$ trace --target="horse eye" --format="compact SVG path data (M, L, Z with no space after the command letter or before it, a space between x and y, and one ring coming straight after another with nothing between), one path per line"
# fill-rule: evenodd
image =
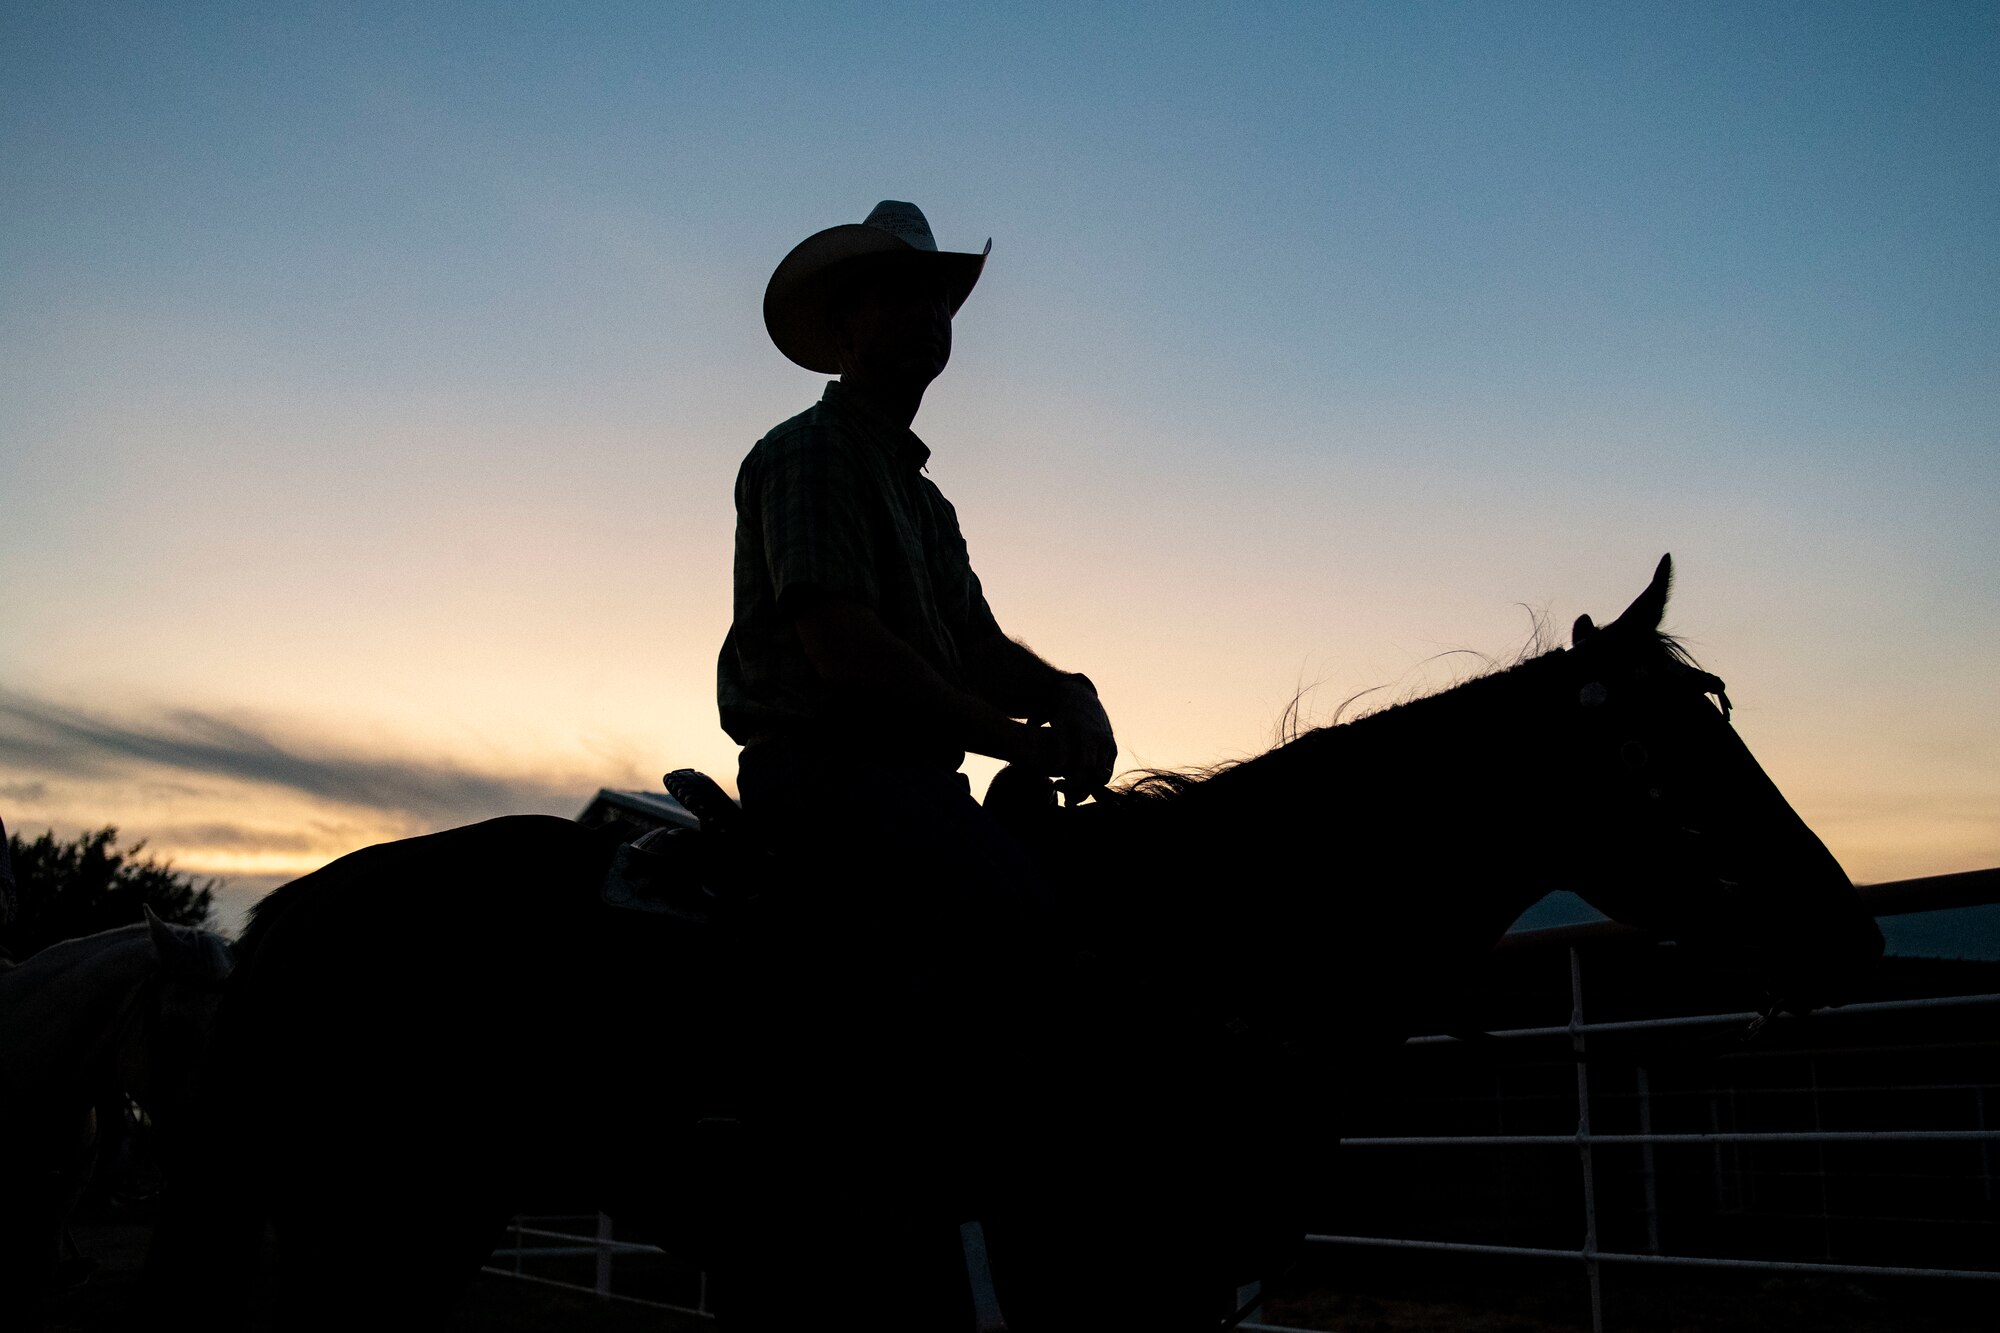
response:
M1649 753L1644 745L1636 741L1627 741L1621 745L1619 753L1621 761L1629 768L1636 770L1645 768L1649 761Z
M1580 690L1578 699L1579 705L1585 708L1592 708L1604 705L1608 699L1608 690L1601 682L1592 681L1585 684Z

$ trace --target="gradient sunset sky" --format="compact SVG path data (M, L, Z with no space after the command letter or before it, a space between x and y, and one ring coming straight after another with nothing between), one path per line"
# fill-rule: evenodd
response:
M1297 689L1317 717L1366 688L1390 700L1467 670L1457 647L1511 657L1539 614L1615 616L1670 550L1681 572L1668 622L1731 687L1740 733L1859 881L2000 864L2000 6L1882 4L387 5L9 4L0 14L0 818L23 833L114 824L190 872L228 876L230 912L270 885L365 843L517 810L575 814L598 786L651 786L671 766L735 772L713 705L714 657L728 622L733 473L754 439L820 392L766 340L759 303L770 270L797 240L893 197L919 203L946 249L995 249L919 422L1002 625L1103 690L1131 767L1200 764L1260 750Z

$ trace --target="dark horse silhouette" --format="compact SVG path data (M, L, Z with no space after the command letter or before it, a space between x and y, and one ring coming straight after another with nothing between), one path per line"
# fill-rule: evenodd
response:
M1011 1330L1216 1328L1232 1285L1273 1270L1296 1241L1346 1094L1367 1085L1382 1054L1428 1024L1519 913L1552 889L1574 889L1618 919L1743 953L1787 1008L1836 1002L1879 955L1882 941L1838 864L1790 808L1728 724L1722 686L1658 630L1671 574L1665 559L1647 591L1611 626L1578 620L1571 643L1431 697L1299 736L1265 755L1198 774L1151 774L1081 809L1026 817L1021 832L1068 888L1096 958L1045 1027L1047 1051L994 1080L965 1041L912 1024L928 1060L873 1097L836 1076L852 1037L887 1012L841 1001L869 984L819 928L709 928L606 910L595 891L613 850L599 835L559 818L510 818L360 851L278 891L258 906L221 1014L207 1084L212 1156L181 1179L152 1267L168 1301L212 1319L268 1216L278 1234L281 1311L287 1326L356 1327L388 1310L420 1318L447 1311L512 1212L544 1200L592 1208L717 1268L733 1326L969 1327L948 1243L963 1218L985 1223L995 1287ZM715 1063L748 1052L757 1092L729 1122L706 1121ZM791 874L823 905L867 888L823 883L802 863ZM852 1304L887 1262L899 1266L891 1301Z

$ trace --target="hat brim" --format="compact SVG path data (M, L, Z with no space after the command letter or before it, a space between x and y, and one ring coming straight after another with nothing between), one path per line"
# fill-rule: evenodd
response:
M781 261L767 285L763 307L767 331L779 350L797 365L819 373L838 373L838 355L831 322L831 303L842 287L842 269L852 261L879 256L905 256L922 265L935 267L950 293L950 306L954 316L979 279L992 241L979 253L921 250L886 230L861 224L842 224L807 237Z

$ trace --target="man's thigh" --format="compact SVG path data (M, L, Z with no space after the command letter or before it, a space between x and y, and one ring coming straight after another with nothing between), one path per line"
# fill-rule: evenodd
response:
M890 764L804 746L789 746L762 753L746 751L739 783L747 813L764 825L805 882L801 890L873 898L880 905L921 917L940 910L970 914L986 929L1050 906L1041 873L1001 825L973 801L965 778L957 773Z
M962 775L902 768L807 750L781 755L776 763L745 762L740 781L747 813L776 826L773 831L790 864L787 915L831 961L852 960L840 989L857 1002L873 998L901 1013L894 1026L948 1027L928 1034L932 1040L989 1049L996 1040L1028 1040L1039 1011L1055 1003L1072 949L1052 892L1040 872L1002 826L973 801Z

